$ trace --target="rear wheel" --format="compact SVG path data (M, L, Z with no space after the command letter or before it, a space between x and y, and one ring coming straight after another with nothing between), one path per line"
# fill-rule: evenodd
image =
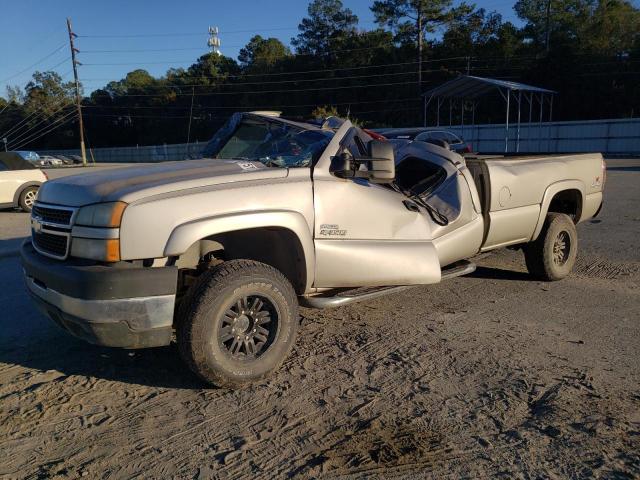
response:
M26 212L31 212L37 196L38 188L40 187L34 186L29 186L24 189L20 194L19 199L19 205L22 210Z
M263 379L278 369L291 350L298 328L297 298L291 285L279 271L265 264L247 260L233 260L220 264L202 275L185 301L190 302L181 308L177 328L177 339L182 357L192 370L205 381L222 387L235 388Z
M568 215L559 213L548 213L542 230L536 240L526 245L524 249L525 259L528 270L534 277L547 281L555 281L564 278L571 272L576 260L578 245L577 231L574 223Z

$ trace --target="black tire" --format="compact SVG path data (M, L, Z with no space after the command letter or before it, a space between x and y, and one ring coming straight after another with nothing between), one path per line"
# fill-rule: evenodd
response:
M26 212L31 212L32 208L36 198L39 187L37 186L28 186L22 190L19 196L19 205L22 210Z
M549 213L545 219L545 223L537 239L524 247L526 265L529 272L535 278L546 281L556 281L565 278L571 271L575 263L578 249L578 239L575 225L569 215L558 213Z
M207 382L221 387L236 388L264 379L280 367L292 348L298 329L298 303L294 289L282 273L270 266L259 262L247 260L232 260L223 263L202 274L183 301L188 302L179 308L176 329L177 340L181 356L194 373Z

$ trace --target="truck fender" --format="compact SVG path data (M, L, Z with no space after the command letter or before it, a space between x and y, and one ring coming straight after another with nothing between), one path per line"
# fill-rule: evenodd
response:
M189 222L178 226L173 230L165 247L164 256L177 256L183 254L191 245L200 240L217 234L262 227L286 228L295 234L300 242L304 253L307 276L307 287L313 284L315 268L315 253L313 239L308 225L304 217L299 212L282 210L267 211L240 213L204 218Z
M583 182L579 180L564 180L550 185L545 191L541 204L540 213L531 241L536 240L542 229L547 215L550 204L554 196L560 192L567 190L578 190L584 203L586 188ZM576 224L577 222L579 219L576 219Z

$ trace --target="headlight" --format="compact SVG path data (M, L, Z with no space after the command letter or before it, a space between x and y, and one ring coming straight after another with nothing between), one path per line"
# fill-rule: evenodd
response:
M120 244L119 239L105 239L79 238L73 237L71 247L71 256L81 258L90 259L107 262L116 262L120 260Z
M95 204L80 208L75 220L75 224L78 225L93 227L119 227L122 219L123 214L127 204L123 202L112 202L108 203Z

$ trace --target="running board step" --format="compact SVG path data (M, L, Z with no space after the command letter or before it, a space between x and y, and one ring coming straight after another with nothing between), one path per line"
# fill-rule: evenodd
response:
M372 299L386 295L399 292L420 285L407 285L401 286L364 287L342 291L333 296L323 296L301 297L299 298L301 306L311 308L316 308L320 309L337 307ZM461 261L451 265L442 270L441 281L472 273L476 270L476 265L467 261Z
M476 269L476 265L473 263L465 260L461 260L442 269L441 276L441 281L447 280L453 278L460 276L467 275L473 273Z

